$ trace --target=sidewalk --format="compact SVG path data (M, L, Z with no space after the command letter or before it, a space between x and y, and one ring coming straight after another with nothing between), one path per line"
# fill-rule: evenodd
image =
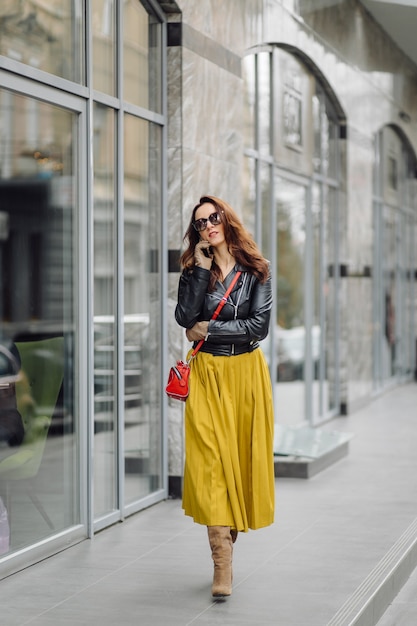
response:
M2 581L0 585L0 626L85 626L137 626L267 626L346 626L350 624L372 626L377 622L370 616L352 622L351 617L375 582L394 546L405 545L401 539L406 532L410 546L413 539L409 531L417 519L417 385L411 384L387 393L353 415L332 421L325 427L354 433L347 457L309 480L276 479L276 523L269 528L239 536L235 546L233 595L225 602L212 602L210 592L212 569L206 530L183 515L180 500L169 500L154 506L99 534L91 541L85 541ZM414 626L417 622L417 603L408 591L393 619L386 616L399 605L401 593L377 626ZM415 611L407 621L396 621L403 609ZM380 616L380 595L371 607L371 613ZM416 575L410 578L413 594L417 589ZM387 577L391 590L396 584Z

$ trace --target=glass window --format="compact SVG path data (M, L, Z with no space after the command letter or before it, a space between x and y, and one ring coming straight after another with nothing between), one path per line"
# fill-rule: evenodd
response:
M7 0L2 2L0 26L0 54L33 67L75 82L84 82L82 50L83 46L82 0L50 0L46 2L29 3Z
M152 14L149 14L138 0L126 0L123 5L124 9L123 73L124 81L124 99L128 102L157 112L161 112L161 25Z
M257 56L258 90L258 148L261 153L270 155L271 150L270 139L271 127L270 129L271 109L270 80L270 65L271 53L267 52L261 52Z
M340 146L339 141L339 136L340 128L338 123L328 116L328 143L327 162L325 170L329 177L337 180L339 173L338 171L340 158L339 155Z
M392 156L388 156L388 184L391 189L396 191L398 188L398 170L397 159Z
M242 217L247 229L254 235L255 231L255 228L256 186L255 160L250 158L245 158L243 163L244 165L242 180L243 195L242 212Z
M160 243L159 239L161 198L160 191L161 134L159 127L131 115L125 115L124 228L124 360L125 372L124 396L125 404L125 505L129 504L155 490L161 486L160 360L160 298L159 265Z
M314 138L314 146L313 165L315 172L320 173L325 176L329 175L335 177L337 173L337 133L338 127L332 120L328 113L328 103L325 97L320 90L319 94L315 94L312 99L312 107Z
M111 95L115 95L115 0L93 0L91 9L92 13L93 53L92 61L93 69L92 77L93 83L93 88L100 91Z
M313 163L314 171L320 173L321 169L321 161L322 157L321 152L321 105L319 97L315 94L312 99L312 109L313 131L314 146L313 147Z
M114 510L117 506L116 497L117 455L116 386L116 331L114 302L115 297L115 115L113 110L96 103L93 111L94 145L94 430L95 434L94 447L94 510L96 518Z
M302 130L302 99L301 92L287 85L286 86L283 96L283 117L284 141L287 146L294 147L301 147L303 143Z
M417 211L415 198L416 178L416 155L392 127L384 127L376 138L376 162L379 168L374 179L376 199L374 209L375 229L378 234L374 265L377 269L374 285L375 328L374 341L374 371L375 387L381 387L411 377L415 368L416 337L413 327L416 306L415 285L413 278L413 266L415 269L415 229Z
M382 246L383 256L383 325L384 331L383 336L382 355L382 361L381 365L383 379L388 380L395 375L396 355L395 351L397 336L397 316L398 312L396 308L397 301L398 277L396 270L397 266L397 256L398 252L397 245L397 217L395 211L387 207L384 211L383 230L383 242Z
M323 403L321 373L321 363L324 362L325 355L321 353L321 335L324 330L325 323L324 316L325 314L324 303L322 296L323 276L323 266L325 259L326 251L323 245L322 231L323 221L325 219L326 209L325 203L327 194L325 188L316 183L314 181L312 185L311 202L312 272L313 304L311 332L309 337L310 345L312 370L311 375L312 381L312 409L313 419L321 414L323 410Z
M413 288L414 278L412 269L414 260L414 267L416 267L413 252L413 247L415 244L415 218L411 215L405 215L402 221L401 228L401 238L403 242L400 253L401 273L402 278L401 285L401 299L404 303L401 320L401 348L403 352L403 358L400 364L401 372L404 376L412 376L414 372L415 364L413 357L416 345L416 338L413 339L413 305L415 304L413 298Z
M243 126L245 147L253 149L255 148L255 101L256 97L255 88L255 55L252 54L243 58L242 65L244 80L244 96L245 100L244 113L244 128Z
M75 114L61 108L2 90L0 94L0 110L3 122L1 139L0 178L1 195L0 274L0 414L0 508L6 507L10 526L9 543L2 548L3 552L13 551L30 545L79 522L78 442L75 397L79 373L76 366L77 326L74 315L76 286L76 240L74 206L76 195L73 166L76 153L77 122Z
M311 219L312 226L313 278L313 319L309 338L311 355L312 370L311 375L313 383L312 396L312 409L313 421L323 418L336 409L336 383L335 379L336 371L336 309L335 305L337 278L336 270L337 248L335 244L336 228L335 218L336 214L336 191L324 185L313 181L312 190Z
M322 369L323 383L323 405L321 415L325 416L327 412L337 410L338 393L337 382L338 378L337 361L337 306L338 271L337 222L337 189L324 187L323 192L324 247L322 295L324 324L324 328L321 334L321 353L324 360Z
M339 126L329 94L324 92L319 81L302 61L294 55L277 47L272 52L263 50L245 58L243 76L246 84L245 135L246 156L243 180L245 221L251 225L266 257L270 259L275 283L275 323L268 339L262 343L268 356L272 379L277 381L276 408L279 423L298 424L306 420L311 424L326 419L338 410L337 294L338 282L337 214L339 163ZM258 144L253 146L250 139L256 126ZM273 151L270 144L271 135L274 142Z
M261 238L260 245L263 255L270 260L272 251L271 246L271 230L270 226L271 220L270 216L271 212L271 173L272 167L269 163L261 162L259 164L259 178L261 194L261 221L262 225L261 230Z

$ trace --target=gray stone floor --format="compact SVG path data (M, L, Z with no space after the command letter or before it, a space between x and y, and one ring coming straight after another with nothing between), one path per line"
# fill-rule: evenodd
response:
M410 384L385 394L350 416L334 420L325 427L354 433L348 456L310 480L276 479L276 521L272 527L240 536L235 546L233 596L224 602L213 603L210 594L212 567L205 528L196 525L182 514L180 500L169 500L156 505L99 534L91 541L85 541L0 582L0 626L114 625L167 626L211 625L234 626L326 626L417 517L417 385ZM417 622L417 574L413 574L377 626L415 626Z

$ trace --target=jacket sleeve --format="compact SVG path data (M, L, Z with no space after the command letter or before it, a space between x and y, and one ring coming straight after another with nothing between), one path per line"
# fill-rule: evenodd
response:
M180 278L178 290L178 300L175 311L175 318L178 324L185 328L192 328L197 321L199 321L201 313L204 307L205 297L207 290L211 271L195 266L192 272L184 270Z
M264 285L257 280L255 281L251 299L250 309L248 317L244 319L235 319L227 321L215 320L210 320L208 330L209 334L207 340L216 344L229 343L238 345L253 341L260 341L268 335L271 310L272 306L272 295L271 278L270 275Z

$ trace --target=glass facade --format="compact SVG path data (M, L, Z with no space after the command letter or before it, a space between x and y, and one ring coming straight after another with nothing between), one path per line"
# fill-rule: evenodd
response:
M1 404L0 437L0 470L1 500L8 511L9 541L3 547L3 553L24 548L80 521L79 462L79 413L76 401L80 372L78 364L77 287L78 270L75 160L78 150L76 115L62 108L2 89L0 93L0 112L7 135L2 137L1 186L1 363L0 390Z
M272 377L276 384L276 420L283 424L318 423L339 411L337 323L338 247L337 243L339 170L338 139L339 122L329 99L324 93L320 81L294 55L273 47L247 56L244 61L245 90L247 105L245 116L246 166L244 185L244 208L252 206L256 222L252 229L261 245L264 253L272 262L275 287L275 318L270 337L264 345L270 364ZM250 171L252 180L247 180Z
M415 278L413 268L417 267L416 244L417 220L416 181L415 176L417 159L412 149L395 128L386 127L381 130L376 139L376 150L374 186L374 220L376 237L374 251L376 273L374 287L374 314L375 318L374 343L374 388L379 389L411 378L415 367L416 343L413 330L417 296L415 289Z
M163 111L163 17L153 2L98 0L89 3L59 0L30 13L24 3L3 2L0 23L0 52L19 79L1 69L0 112L0 243L1 281L0 322L0 510L6 513L8 533L0 538L0 555L10 555L50 538L57 546L57 532L67 536L62 542L85 536L165 496L166 488L162 472L164 455L161 392L161 298L162 150L165 122Z

